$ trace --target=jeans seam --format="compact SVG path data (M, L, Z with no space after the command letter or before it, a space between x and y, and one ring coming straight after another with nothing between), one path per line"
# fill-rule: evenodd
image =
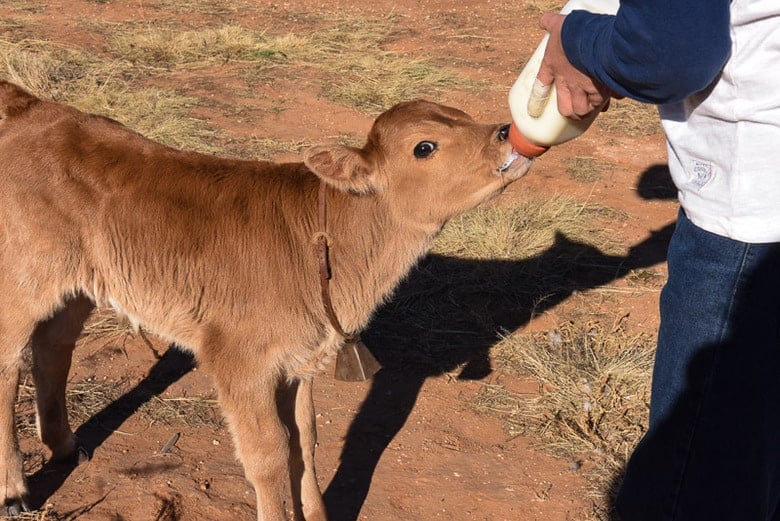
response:
M692 446L700 419L703 403L712 379L712 374L716 365L718 357L718 348L714 351L709 373L706 379L702 398L698 404L687 440L686 446L684 450L685 458L679 472L676 489L673 495L669 520L674 521L677 516L678 499L679 499L684 477L689 460ZM745 268L750 252L750 244L746 244L742 257L739 269L734 279L733 286L727 310L717 340L716 347L722 347L723 341L727 334L729 321L742 280Z

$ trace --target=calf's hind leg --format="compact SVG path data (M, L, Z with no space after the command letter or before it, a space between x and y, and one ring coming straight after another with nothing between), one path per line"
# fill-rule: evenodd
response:
M22 463L22 458L19 452L14 419L14 407L17 395L17 389L19 377L20 363L12 359L13 357L4 352L3 359L0 363L0 485L3 495L3 506L0 514L17 515L26 509L27 490Z
M53 460L61 461L76 457L86 457L85 453L77 454L77 441L72 431L68 420L66 400L66 383L76 342L83 328L84 323L94 308L93 302L83 296L78 296L66 302L64 307L47 320L39 323L34 330L32 337L32 371L36 392L36 403L39 438L51 451Z
M315 465L316 427L314 406L312 392L312 378L296 379L281 385L277 395L277 401L281 416L290 433L290 448L289 461L293 512L296 521L327 521L326 509L317 481Z

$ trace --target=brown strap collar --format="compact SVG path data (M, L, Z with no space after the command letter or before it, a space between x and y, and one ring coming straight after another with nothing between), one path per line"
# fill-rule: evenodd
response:
M327 232L327 208L326 185L325 181L320 181L318 199L318 229L312 239L316 246L322 302L332 327L346 340L345 345L338 352L335 367L335 377L340 380L347 381L365 381L376 373L382 367L360 339L359 334L349 334L344 331L335 313L330 296L329 283L331 276L331 270L329 260L329 247L332 241L330 236Z
M320 181L318 197L318 229L312 238L315 244L319 267L319 275L322 301L329 320L333 328L343 337L348 341L352 341L356 339L356 335L349 334L344 331L335 313L330 296L329 283L332 274L329 259L329 247L333 240L327 232L327 203L326 190L327 186L324 181Z

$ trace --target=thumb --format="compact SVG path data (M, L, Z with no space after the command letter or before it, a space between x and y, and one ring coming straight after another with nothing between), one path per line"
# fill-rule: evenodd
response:
M552 83L544 85L540 79L536 78L532 87L527 106L527 111L530 116L534 118L537 118L541 116L549 99L552 87Z

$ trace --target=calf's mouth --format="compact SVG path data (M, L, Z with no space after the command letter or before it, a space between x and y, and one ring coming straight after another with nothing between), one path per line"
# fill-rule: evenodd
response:
M512 150L509 155L505 161L498 169L499 173L505 173L513 166L514 162L522 156L518 153Z

